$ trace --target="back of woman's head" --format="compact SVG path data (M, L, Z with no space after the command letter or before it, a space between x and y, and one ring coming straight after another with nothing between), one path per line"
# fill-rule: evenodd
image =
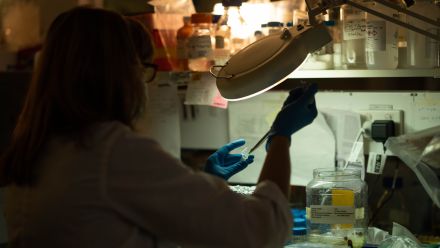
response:
M130 126L144 106L144 88L140 75L141 67L125 20L119 14L104 10L78 7L63 13L56 18L49 29L40 58L37 63L24 105L12 137L12 141L1 162L1 172L0 183L31 184L35 177L36 170L33 165L34 161L49 137L53 135L68 135L72 137L82 137L91 125L99 122L116 120Z
M129 125L143 104L143 85L140 81L139 74L140 67L125 20L118 14L103 10L88 8L75 8L61 15L55 20L48 33L41 60L34 83L41 87L40 90L52 90L46 94L53 103L52 107L55 115L53 119L56 128L76 130L82 129L94 122L110 120L118 120Z

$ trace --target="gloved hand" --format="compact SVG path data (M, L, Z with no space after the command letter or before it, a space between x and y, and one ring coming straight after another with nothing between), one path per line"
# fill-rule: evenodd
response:
M317 84L312 84L305 88L296 88L290 91L289 95L286 99L281 110L277 115L273 123L268 137L268 141L266 145L266 149L267 149L271 139L274 135L278 135L287 137L290 139L291 135L305 126L309 124L315 119L317 115L317 111L314 96L317 91Z
M229 152L245 144L245 139L239 139L225 145L218 150L209 157L207 162L205 166L205 171L209 173L220 177L227 180L233 175L237 173L247 167L247 165L252 163L254 159L254 155L249 155L247 159L241 159L243 158L242 154L229 154Z

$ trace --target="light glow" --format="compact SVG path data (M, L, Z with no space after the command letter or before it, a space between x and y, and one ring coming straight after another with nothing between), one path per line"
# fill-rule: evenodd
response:
M249 29L244 32L249 32L249 34L253 34L253 32L257 30L261 30L261 24L263 24L273 20L275 10L273 5L269 3L243 3L240 9L241 14L246 23ZM214 9L213 14L218 15L222 15L224 11L224 8L221 3L214 4Z
M254 97L267 91L271 89L280 84L288 78L291 78L291 75L289 74L283 78L275 83L257 92L250 95L239 98L230 99L226 98L224 98L228 101L239 101L248 99ZM307 60L310 55L310 53L309 53L301 64L294 70L291 72L293 73L301 67Z

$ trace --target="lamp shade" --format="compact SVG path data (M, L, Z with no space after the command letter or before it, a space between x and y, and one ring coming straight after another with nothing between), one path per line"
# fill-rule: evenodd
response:
M232 101L240 100L257 95L274 87L280 83L291 73L302 64L310 53L322 47L332 40L327 28L322 24L318 24L314 26L303 26L299 25L286 29L279 33L267 36L253 43L241 50L230 58L228 62L218 71L216 82L220 93L225 99Z

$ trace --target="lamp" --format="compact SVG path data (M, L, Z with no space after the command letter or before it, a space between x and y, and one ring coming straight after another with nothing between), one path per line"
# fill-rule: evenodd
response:
M316 15L325 14L327 10L345 4L353 5L352 6L396 24L424 35L435 40L440 41L440 35L426 31L413 25L403 22L350 0L322 0L313 8L309 0L305 0L307 6L310 25L306 26L298 25L288 29L286 28L279 34L275 34L267 36L247 46L231 57L225 65L211 67L210 73L216 78L217 86L221 95L226 99L230 101L237 101L252 97L262 93L274 87L284 81L292 71L296 70L306 59L309 53L314 52L328 43L332 40L327 28L316 20ZM415 13L389 2L386 0L373 0L386 6L411 16L423 22L425 22L440 28L440 22Z

